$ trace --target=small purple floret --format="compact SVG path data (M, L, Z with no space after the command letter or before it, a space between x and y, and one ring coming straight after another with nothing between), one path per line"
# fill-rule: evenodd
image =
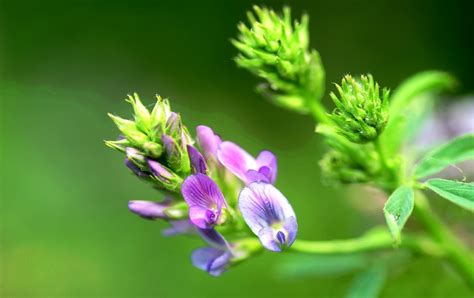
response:
M262 182L254 182L242 190L239 196L238 206L245 221L254 234L258 236L263 246L269 250L276 251L280 251L285 247L290 247L295 240L298 228L294 211L288 201L280 191L270 184Z
M226 203L223 194L215 182L210 178L203 174L200 173L189 176L183 183L181 189L182 194L189 207L189 217L192 223L198 227L204 229L209 229L218 223L223 207L226 207Z

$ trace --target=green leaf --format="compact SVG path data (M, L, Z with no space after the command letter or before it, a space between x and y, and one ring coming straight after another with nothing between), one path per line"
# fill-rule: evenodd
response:
M419 179L436 173L442 170L448 166L465 160L474 159L474 134L468 134L457 138L446 144L442 145L427 153L415 167L414 172L415 177Z
M435 93L445 90L451 90L457 85L457 81L448 73L437 71L426 71L414 75L403 82L394 92L390 98L389 116L389 120L381 138L387 149L387 154L392 155L398 152L404 141L411 137L410 133L415 130L407 128L410 126L419 125L425 117L427 113L431 111L436 97L432 96Z
M394 191L390 196L387 201L383 209L387 224L392 235L395 241L395 244L399 244L401 240L401 232L413 209L414 205L414 194L412 189L405 186L401 186Z
M280 277L285 279L292 278L312 277L335 276L360 270L366 266L369 260L366 255L358 254L348 254L344 255L291 255L285 256L284 260L279 263L276 271Z
M367 270L362 272L355 277L346 295L346 298L374 298L378 297L382 289L386 279L387 275L387 271L385 266L381 265L375 265Z
M474 211L474 183L466 183L450 180L436 178L434 179L430 179L425 182L425 185L437 194L453 203L471 211Z

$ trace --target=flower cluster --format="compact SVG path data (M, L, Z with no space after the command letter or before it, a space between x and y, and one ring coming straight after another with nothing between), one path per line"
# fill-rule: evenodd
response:
M335 85L340 95L339 97L331 91L330 95L336 106L336 108L331 116L332 119L339 128L339 132L353 142L358 143L364 143L375 140L381 134L387 123L388 119L388 97L389 93L388 89L383 89L382 96L380 96L379 85L374 80L371 74L361 76L359 81L347 74L342 80L341 85Z
M272 152L265 150L259 153L256 158L234 143L222 140L212 129L206 126L197 126L197 146L178 115L171 111L168 101L158 97L154 109L149 113L136 94L128 99L134 109L134 122L110 115L123 135L118 141L106 141L107 145L126 154L125 163L136 175L151 182L166 194L163 201L130 201L128 206L132 212L146 219L162 219L170 223L170 227L163 232L165 235L186 234L200 235L209 246L193 251L192 261L195 266L208 272L212 275L219 275L232 265L242 261L256 253L263 247L271 251L279 252L291 246L295 240L298 227L295 214L287 199L274 185L277 174L277 160Z
M282 16L277 15L273 10L254 6L254 13L248 12L249 26L240 23L238 27L240 33L237 39L231 41L240 52L236 59L237 64L269 82L259 86L258 90L276 103L284 107L305 113L309 112L312 101L321 99L324 92L325 77L319 54L314 50L309 51L308 16L304 15L300 21L292 23L290 10L288 7L284 8Z

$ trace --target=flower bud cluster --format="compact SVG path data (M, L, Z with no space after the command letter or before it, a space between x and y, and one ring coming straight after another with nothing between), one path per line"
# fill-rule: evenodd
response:
M108 114L121 132L123 137L116 141L106 141L106 145L112 148L126 153L126 158L125 163L137 176L154 181L158 187L168 190L174 190L179 189L184 177L190 174L191 170L190 162L186 146L194 144L186 127L182 124L180 115L171 111L168 100L158 96L154 107L150 112L142 103L136 93L132 96L128 96L127 101L132 105L134 112L134 120L127 120L112 114Z
M341 85L336 85L339 95L338 97L333 91L330 95L336 106L336 108L330 116L339 128L339 133L343 135L352 142L357 143L366 143L375 140L382 132L385 127L388 120L388 97L389 93L388 89L383 89L381 96L379 86L374 80L371 74L366 76L362 75L358 81L348 74L342 80Z
M276 103L284 107L302 112L309 112L310 100L319 100L324 92L324 72L319 55L315 50L309 51L308 16L304 15L300 21L292 22L289 7L284 8L282 17L272 10L255 6L254 13L248 12L249 27L241 22L238 26L239 34L237 39L231 41L240 52L235 60L239 66L266 80L269 84L262 85L257 89Z

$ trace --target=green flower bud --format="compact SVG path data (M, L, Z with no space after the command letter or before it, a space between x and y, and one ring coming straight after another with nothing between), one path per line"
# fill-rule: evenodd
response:
M151 127L150 128L151 121L151 117L149 112L145 106L141 102L137 93L134 93L132 97L130 94L126 100L126 101L130 103L133 107L134 111L135 121L136 127L143 132L147 133Z
M342 85L336 85L339 94L339 98L333 91L330 95L336 106L336 108L330 117L338 127L338 132L354 143L365 143L375 140L382 132L385 127L388 120L388 102L389 90L384 88L380 97L379 86L374 80L371 74L368 75L362 75L359 81L353 79L350 75L346 75L342 80Z
M147 160L148 166L150 170L153 174L153 179L159 183L159 185L165 189L172 191L177 191L180 189L183 179L173 171L167 167L156 161L152 160Z
M147 156L154 158L158 158L162 155L163 151L163 147L162 145L151 141L146 141L148 142L143 143L142 147Z
M296 21L292 24L290 9L284 7L282 16L277 15L273 10L254 6L254 13L248 11L249 27L242 23L238 25L239 37L231 42L241 52L235 59L236 63L256 75L266 80L267 84L259 86L258 91L272 100L277 104L283 107L301 112L308 112L312 101L321 99L324 92L325 76L318 52L309 50L308 16L304 15L300 22Z
M321 160L320 163L323 175L333 181L337 181L341 183L359 183L368 182L370 178L366 172L364 168L357 166L348 156L341 153L335 150L331 150L325 154Z
M131 145L129 141L128 140L124 138L125 139L122 139L114 141L105 141L106 146L121 152L125 152L126 148L130 146Z
M114 115L109 113L109 116L114 122L120 131L122 132L126 139L135 145L140 146L145 142L149 140L148 139L147 135L137 129L137 127L134 121L126 120Z

